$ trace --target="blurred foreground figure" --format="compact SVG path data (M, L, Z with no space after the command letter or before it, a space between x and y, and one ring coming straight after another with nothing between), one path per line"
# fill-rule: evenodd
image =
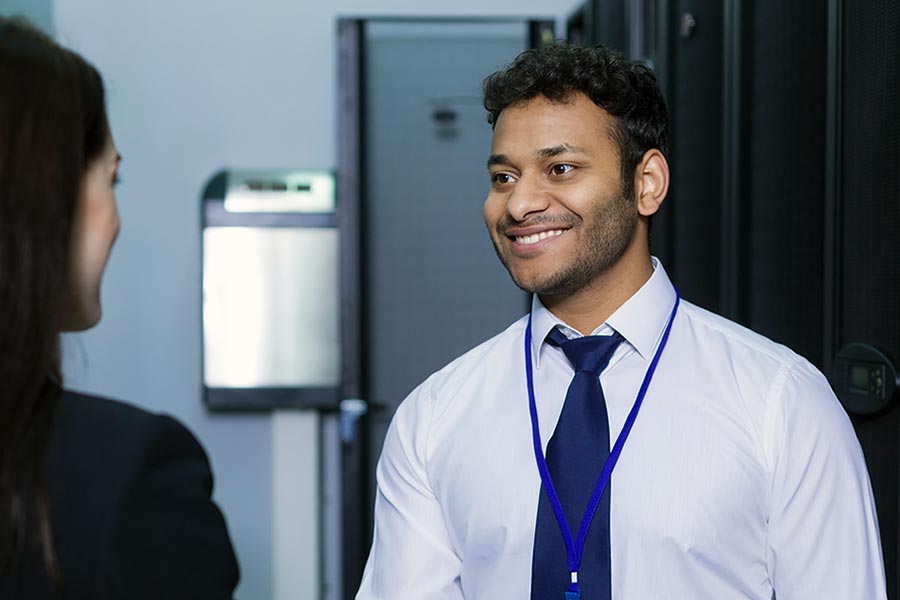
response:
M100 321L100 281L119 226L114 189L120 159L108 127L102 80L93 66L20 20L0 19L0 597L4 599L229 599L238 581L238 568L223 516L211 499L212 477L205 452L194 437L177 421L117 402L64 391L60 368L60 332L86 330Z

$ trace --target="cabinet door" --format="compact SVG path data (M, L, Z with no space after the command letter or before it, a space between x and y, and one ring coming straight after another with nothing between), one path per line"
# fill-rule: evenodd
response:
M742 317L751 328L790 347L822 368L823 289L827 54L827 3L811 4L805 0L762 0L754 2L745 22L746 86L742 95L747 105L742 169L744 250L748 256L743 295Z
M900 358L900 193L900 21L900 4L893 0L854 0L841 2L840 84L838 88L840 123L838 142L837 242L839 246L837 347L852 342L865 342L880 348L897 363ZM869 417L854 417L854 424L867 459L877 506L888 582L888 598L898 598L898 544L900 493L898 477L900 457L900 409L896 405L886 413Z
M665 16L669 49L667 78L671 128L671 187L659 224L665 229L665 249L660 254L667 260L673 277L685 298L712 311L720 312L722 215L723 27L722 3L715 0L676 0L669 14Z

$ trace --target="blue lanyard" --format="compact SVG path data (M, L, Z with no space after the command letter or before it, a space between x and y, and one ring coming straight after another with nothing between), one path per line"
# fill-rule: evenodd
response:
M532 333L532 322L530 314L525 334L525 362L535 457L540 474L544 490L547 494L565 541L569 569L571 576L571 583L565 600L580 598L580 589L577 578L586 537L601 497L607 485L639 411L643 400L668 339L680 301L680 296L676 286L675 291L676 297L668 322L655 354L648 368L633 406L613 447L604 465L582 520L577 539L574 540L561 503L554 486L542 449L534 389L531 347Z

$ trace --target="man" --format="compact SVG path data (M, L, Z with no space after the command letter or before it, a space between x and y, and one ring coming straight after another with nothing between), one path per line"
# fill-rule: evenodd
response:
M649 221L665 198L669 181L666 107L651 71L605 50L558 45L523 53L510 67L486 79L484 103L495 131L488 165L491 183L483 214L498 255L519 287L534 294L531 313L427 379L400 405L387 436L379 465L374 543L358 596L360 600L483 599L710 599L869 599L886 597L878 530L866 467L851 425L822 375L802 357L740 326L679 299L663 268L649 253Z

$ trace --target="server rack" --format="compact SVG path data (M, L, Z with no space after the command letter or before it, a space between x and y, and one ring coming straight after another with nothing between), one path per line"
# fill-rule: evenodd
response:
M892 0L833 0L815 5L796 0L627 0L619 13L603 0L588 0L571 20L588 44L601 43L629 51L632 58L647 60L656 69L670 108L673 183L663 214L655 219L650 243L688 299L727 316L797 350L826 372L849 412L867 460L880 522L889 598L897 598L900 591L900 413L897 396L879 398L877 412L861 411L859 395L855 400L837 355L849 344L863 344L882 358L888 374L900 358L900 131L900 4ZM643 50L634 38L638 31L658 31L657 52ZM615 21L605 30L593 22L601 13ZM622 25L627 35L621 40L606 32ZM657 19L655 26L639 19Z

